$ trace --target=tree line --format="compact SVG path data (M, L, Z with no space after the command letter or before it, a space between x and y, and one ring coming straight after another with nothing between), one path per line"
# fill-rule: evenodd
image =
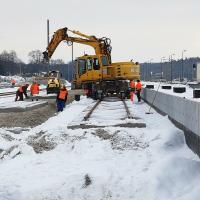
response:
M157 79L158 80L161 78L166 80L169 81L176 79L178 80L183 78L188 80L191 81L195 80L196 78L197 67L197 63L200 63L200 58L198 57L194 57L190 58L187 58L183 60L182 59L169 61L160 63L142 63L141 66L141 79L146 81L153 80Z
M32 76L43 72L47 72L49 70L57 70L61 72L64 78L69 80L70 82L72 79L72 72L73 70L72 63L70 62L66 64L64 62L62 59L51 59L49 64L43 62L43 56L42 51L38 50L34 50L29 52L28 54L28 58L29 58L28 64L26 64L21 60L18 58L17 53L13 50L8 51L4 50L0 55L0 75L6 75L4 76L13 75Z
M0 55L0 75L4 75L6 76L11 75L15 75L19 74L23 76L32 76L39 73L43 72L47 72L49 70L59 70L62 74L64 78L70 81L73 79L73 63L71 62L65 64L62 59L51 60L49 64L43 62L43 53L39 50L33 50L28 53L28 57L29 59L28 64L26 64L18 58L17 54L14 50L8 51L4 51ZM200 57L195 57L193 58L188 58L183 61L181 60L173 60L172 62L154 63L141 63L140 65L141 75L141 79L144 80L158 79L162 78L168 81L175 79L180 79L183 73L183 78L187 78L189 80L194 80L196 77L196 63L200 62Z

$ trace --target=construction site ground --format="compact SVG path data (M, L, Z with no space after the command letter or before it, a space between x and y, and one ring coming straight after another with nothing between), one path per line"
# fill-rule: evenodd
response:
M32 102L31 99L24 100L27 102L21 102L24 103L28 102L31 104L27 104L22 106L19 103L19 107L17 107L17 103L14 107L0 107L0 127L33 127L43 123L44 122L49 118L53 116L57 113L56 102L56 96L54 95L48 95L50 96L44 95L46 96L39 96L39 100L37 101ZM78 93L82 94L84 92L80 91L69 91L68 99L67 100L66 105L73 101L74 99L74 95ZM15 104L14 99L15 97L13 96L8 98L12 98L12 102L9 103Z

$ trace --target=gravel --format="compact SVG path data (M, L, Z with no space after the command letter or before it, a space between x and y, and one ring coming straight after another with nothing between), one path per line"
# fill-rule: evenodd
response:
M56 111L56 107L55 102L49 102L48 105L42 106L44 107L36 108L36 109L23 112L14 112L4 113L0 113L0 127L33 127L43 123L44 122L50 117L54 115Z

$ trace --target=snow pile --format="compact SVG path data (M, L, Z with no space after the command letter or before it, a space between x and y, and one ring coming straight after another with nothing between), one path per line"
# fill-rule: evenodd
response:
M171 124L167 117L163 117L156 113L152 115L145 115L145 112L148 108L146 104L132 104L128 102L132 114L144 120L148 128L134 128L112 127L68 130L67 126L78 118L83 117L86 109L94 103L92 99L82 98L80 102L73 102L65 108L63 112L56 115L41 125L31 129L26 130L14 129L0 129L0 156L2 156L0 160L0 194L1 200L42 200L46 199L51 200L65 199L74 200L131 200L135 199L142 200L172 199L183 200L195 200L199 199L198 194L199 189L200 167L199 159L186 146L182 132ZM112 112L102 113L99 112L94 114L90 122L91 124L96 115L99 119L105 117L106 121L112 120ZM116 114L117 105L113 104L110 108ZM124 113L118 111L118 117L123 119Z
M20 76L14 75L16 76L0 76L0 82L4 82L11 83L11 81L12 79L16 81L16 83L21 83L26 81L25 78L24 78Z

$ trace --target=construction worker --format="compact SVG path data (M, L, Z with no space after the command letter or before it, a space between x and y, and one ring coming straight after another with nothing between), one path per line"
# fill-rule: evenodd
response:
M16 91L16 95L15 102L16 100L17 102L19 97L19 101L24 101L23 100L23 90L22 86L19 86L18 90Z
M16 83L16 80L12 79L11 80L11 86L14 87Z
M58 92L56 100L57 104L57 110L58 112L63 111L63 110L65 106L65 104L67 100L68 92L65 86L63 84L62 86L59 92Z
M32 101L33 101L35 97L36 101L38 101L38 97L37 97L39 93L39 83L38 85L36 81L33 81L33 83L30 88L30 92L32 97Z
M135 84L134 80L130 80L130 97L133 104L134 99L135 85Z
M24 95L26 99L28 98L27 91L28 86L29 88L29 84L26 84L22 86L23 92Z
M137 80L136 87L136 93L138 101L139 102L141 102L141 97L140 92L141 94L142 85L140 81L141 80Z

